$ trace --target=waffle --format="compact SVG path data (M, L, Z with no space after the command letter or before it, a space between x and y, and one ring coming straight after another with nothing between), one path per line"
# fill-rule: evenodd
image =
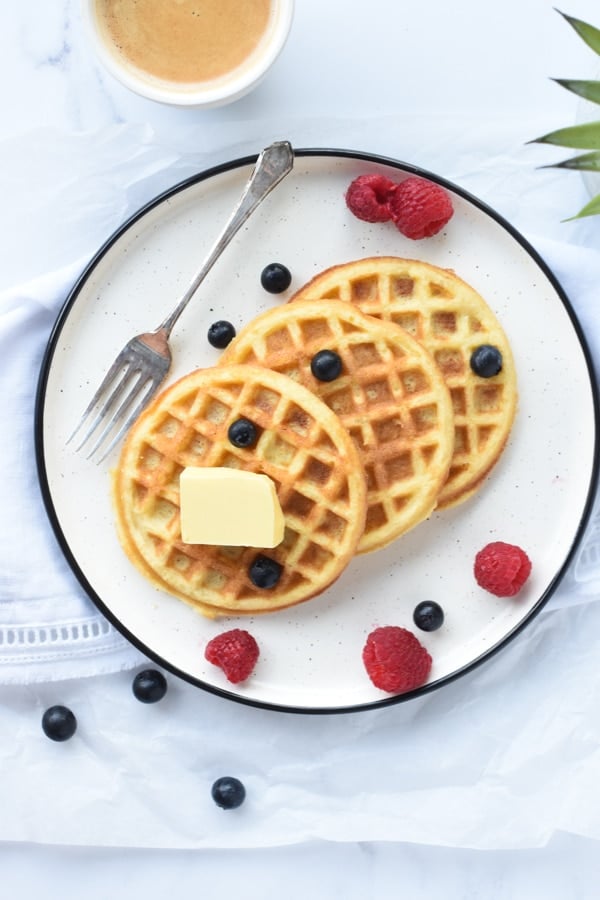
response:
M475 290L449 270L438 268L424 262L390 257L377 257L363 259L329 268L312 279L291 298L292 303L319 299L351 301L365 313L396 324L407 330L432 354L441 370L452 396L455 420L454 453L447 480L440 494L438 509L454 506L470 497L480 486L502 453L514 420L517 400L516 374L509 342L492 310ZM470 368L470 355L481 344L490 344L501 350L503 366L499 374L490 378L479 378Z
M367 514L365 530L358 547L359 553L379 549L427 517L435 507L439 491L446 479L453 448L453 416L450 395L442 377L430 354L400 327L366 316L348 303L333 301L317 305L311 301L284 305L266 312L251 321L228 346L221 357L221 364L242 364L261 365L284 374L311 389L338 415L358 447L367 478ZM323 348L337 353L343 362L341 374L329 383L319 380L311 373L311 359Z
M300 603L324 591L340 574L354 554L364 526L366 510L365 480L356 448L337 417L314 394L280 374L256 367L234 366L198 370L180 379L156 398L134 424L125 442L113 480L119 537L129 558L154 585L184 600L208 616L265 613ZM229 466L266 474L274 480L286 522L283 543L263 553L284 567L279 581L272 589L256 588L247 574L260 549L184 544L180 538L179 474L187 466ZM239 449L226 436L231 423L243 416L256 424L259 436L253 448Z

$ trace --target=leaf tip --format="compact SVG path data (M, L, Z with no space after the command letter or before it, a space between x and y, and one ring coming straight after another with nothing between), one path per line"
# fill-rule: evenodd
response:
M548 139L549 135L545 135L526 141L525 144L526 146L532 144L540 144L551 143Z

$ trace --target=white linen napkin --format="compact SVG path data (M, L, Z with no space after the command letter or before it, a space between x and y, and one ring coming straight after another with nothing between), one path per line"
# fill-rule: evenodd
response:
M82 675L110 671L135 664L141 657L96 610L76 581L57 546L44 510L35 464L33 429L36 386L43 354L58 311L81 266L74 266L0 295L0 357L3 362L0 378L2 418L5 438L0 442L0 467L7 476L3 491L3 511L0 528L0 681L8 682L77 677Z

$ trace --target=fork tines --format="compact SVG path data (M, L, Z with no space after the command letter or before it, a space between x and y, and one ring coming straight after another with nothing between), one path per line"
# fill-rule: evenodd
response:
M87 430L77 446L76 451L84 447L95 434L97 438L85 458L90 459L101 449L101 454L97 459L98 464L105 459L147 404L167 372L157 373L155 359L150 366L145 359L148 348L139 340L133 339L123 349L116 358L84 412L78 424L68 439L67 444L71 442L90 419Z

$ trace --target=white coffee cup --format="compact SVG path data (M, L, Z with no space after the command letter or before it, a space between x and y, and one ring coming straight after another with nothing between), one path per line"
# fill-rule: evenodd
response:
M106 69L124 85L140 95L158 102L180 106L195 107L213 107L233 102L251 91L264 77L283 49L292 24L294 0L270 0L268 20L254 49L236 67L215 77L205 76L195 80L177 80L153 74L150 70L135 63L120 50L99 13L102 4L106 5L106 0L81 0L84 25L99 58ZM187 1L189 11L195 6L193 0L181 0L170 8L177 14ZM202 47L198 45L198 59L202 59ZM136 8L143 8L143 0L138 0ZM243 10L244 0L240 0L240 10ZM202 9L202 3L197 3L198 9Z

